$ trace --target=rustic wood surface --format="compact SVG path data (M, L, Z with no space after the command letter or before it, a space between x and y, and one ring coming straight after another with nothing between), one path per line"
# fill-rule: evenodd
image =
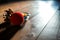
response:
M40 10L38 10L39 8L38 7L39 7L38 2L35 2L35 1L22 1L22 2L13 2L13 3L8 3L8 4L0 5L0 15L2 16L5 13L4 10L6 10L10 8L15 12L17 11L21 11L21 12L27 12L31 14L30 19L25 23L25 26L22 29L19 29L19 27L17 28L15 27L15 31L16 31L16 33L14 33L14 35L12 37L9 38L8 36L10 36L14 32L13 29L14 29L14 27L11 28L8 28L5 32L2 33L5 33L5 34L3 34L3 36L2 37L5 36L6 37L5 39L7 40L7 39L10 39L10 40L57 40L58 38L57 38L58 36L57 35L59 35L58 33L60 33L58 32L59 26L60 23L59 23L59 19L60 19L59 13L57 12L57 13L55 13L56 11L54 12L54 14L52 15L53 17L46 19L46 18L43 18L43 16L41 16L42 15L42 13L39 13ZM0 17L0 23L4 22L4 18L3 17ZM5 30L5 28L2 29L0 29L0 35L2 30L4 31ZM19 29L19 30L16 31L16 29ZM12 30L12 33L9 31ZM57 8L56 9L57 10ZM9 30L7 31L7 30ZM7 34L5 35L5 34ZM8 35L6 36L6 35ZM49 15L50 16L50 15ZM8 26L9 27L9 26ZM1 37L0 37L1 38ZM8 37L8 38L7 37ZM60 39L59 40L60 40Z

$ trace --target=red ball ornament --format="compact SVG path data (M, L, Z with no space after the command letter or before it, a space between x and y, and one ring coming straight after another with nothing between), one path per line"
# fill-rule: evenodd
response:
M23 23L24 21L24 17L22 13L20 12L17 12L13 13L10 17L10 22L14 25L19 25Z

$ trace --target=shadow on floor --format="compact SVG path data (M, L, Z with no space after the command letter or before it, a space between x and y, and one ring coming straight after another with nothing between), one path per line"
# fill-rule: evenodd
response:
M0 24L0 30L1 28L5 28L7 29L1 32L0 33L0 40L10 40L10 38L12 38L17 31L23 28L24 27L18 26L12 26L8 24L10 23L5 23L7 22Z

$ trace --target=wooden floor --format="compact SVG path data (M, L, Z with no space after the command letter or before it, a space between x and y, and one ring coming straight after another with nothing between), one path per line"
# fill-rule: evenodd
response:
M59 34L60 34L59 28L60 29L60 26L59 25L60 25L60 22L59 21L60 21L60 15L56 7L54 13L50 14L49 13L47 14L47 13L43 14L40 12L40 10L38 10L40 6L38 5L38 2L35 1L22 1L22 2L13 2L14 3L4 4L4 5L0 5L0 14L2 16L5 13L4 10L10 9L9 8L11 8L15 12L17 11L26 12L30 13L31 14L30 19L25 23L24 27L20 29L20 27L18 27L18 26L16 27L16 26L15 27L9 27L9 26L7 26L8 28L7 29L3 29L4 30L0 29L0 38L1 40L5 40L6 39L6 40L9 40L10 39L10 40L60 40L60 35ZM3 17L0 17L0 23L5 21L4 20ZM1 32L2 30L3 32ZM47 17L47 16L49 16ZM46 15L45 15L46 14ZM48 18L49 17L49 18ZM7 25L7 24L6 24Z

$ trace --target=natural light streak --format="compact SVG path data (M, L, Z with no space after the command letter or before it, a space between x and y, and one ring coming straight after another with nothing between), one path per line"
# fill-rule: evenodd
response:
M49 21L49 20L53 15L55 12L54 8L52 6L52 2L54 1L50 1L44 2L46 1L42 1L38 3L39 7L38 11L39 9L39 15L41 16L45 23Z

